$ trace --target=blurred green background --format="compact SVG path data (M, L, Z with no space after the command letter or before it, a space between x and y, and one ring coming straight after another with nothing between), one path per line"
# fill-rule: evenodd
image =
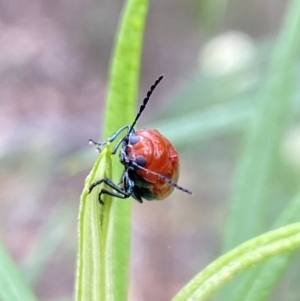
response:
M262 87L268 68L268 61L286 9L286 0L263 1L220 1L216 0L188 1L152 0L146 27L140 86L140 101L159 74L164 73L166 77L155 92L139 125L155 127L172 141L180 153L181 173L179 184L193 191L193 197L176 191L163 202L135 203L133 215L131 278L129 301L167 301L192 277L220 254L228 201L237 164L244 146L245 132L255 112L255 97ZM85 178L98 155L87 142L89 138L98 139L104 117L107 73L114 37L123 1L94 0L60 1L30 0L25 2L0 0L0 237L41 300L71 300L73 292L77 237L77 215L80 195ZM300 163L299 88L292 94L295 104L288 129L280 146L280 155L272 180L271 205L264 223L267 230L298 188ZM294 300L299 294L299 265L295 264L288 271L274 292L271 300Z

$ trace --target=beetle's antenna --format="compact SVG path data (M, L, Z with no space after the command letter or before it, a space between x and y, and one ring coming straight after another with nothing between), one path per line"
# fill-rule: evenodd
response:
M140 105L139 111L135 118L135 119L130 127L129 131L128 132L127 137L130 134L134 127L137 121L141 115L145 108L153 92L158 85L164 77L164 75L162 75L158 77L147 93L146 97L145 97L141 106Z
M176 183L167 177L163 175L150 170L141 166L134 162L132 162L134 167L136 167L154 175L155 175L166 182L167 183L184 192L192 195L193 193L187 189L180 186Z

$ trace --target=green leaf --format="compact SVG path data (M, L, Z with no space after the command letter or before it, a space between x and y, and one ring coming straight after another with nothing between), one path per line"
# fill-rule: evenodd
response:
M296 70L300 45L300 41L297 37L300 30L300 0L295 0L290 3L278 41L271 59L269 74L265 86L259 94L256 112L252 123L238 170L229 207L229 214L227 224L224 235L224 250L228 250L242 242L263 232L266 226L264 223L267 219L268 207L272 205L267 203L268 195L270 192L273 174L275 170L276 163L280 154L280 147L289 118L291 112L292 96L296 86ZM232 300L236 293L236 289L242 279L237 279L224 288L219 295L221 300Z
M270 181L279 152L279 147L288 121L292 100L292 93L296 83L296 65L298 57L300 45L300 41L297 33L300 33L300 1L296 0L291 3L286 16L282 31L280 36L271 61L269 75L265 87L258 96L257 110L248 137L238 170L229 207L229 218L225 232L224 249L227 250L248 239L262 232L264 228L264 215L266 211L266 201L270 186Z
M97 194L101 188L97 186L89 196L85 187L82 195L79 222L79 251L76 292L76 301L82 301L127 300L130 251L131 200L114 199L108 195L104 196L104 207L99 206ZM148 0L128 0L124 8L119 28L111 64L104 130L104 139L125 124L131 124L135 113L137 95L141 53L143 42L143 34L148 6ZM93 182L104 177L108 177L118 182L123 168L116 156L111 157L110 149L106 148L102 152L86 182L87 187Z
M255 264L274 256L284 252L293 250L300 247L300 223L295 223L266 233L244 243L231 251L220 257L212 263L187 284L171 301L202 301L207 300L227 282L237 274L244 270L249 268Z
M289 252L273 258L264 264L257 267L251 271L236 290L234 301L261 301L265 300L267 296L269 296L274 286L290 262L293 257L293 252ZM282 226L299 220L300 212L300 194L298 194L291 202L275 223L273 228L281 227Z
M120 25L112 60L110 73L104 131L104 137L108 137L116 130L125 124L130 124L133 120L136 109L136 100L138 92L140 65L143 41L143 35L146 16L148 8L148 0L127 0Z
M106 277L111 275L107 272L106 256L108 224L109 222L108 218L112 200L111 196L103 195L104 207L100 206L98 199L99 192L103 185L98 185L89 195L88 190L90 185L98 179L107 177L111 178L111 159L110 146L107 146L101 153L94 166L86 180L85 187L82 194L81 199L79 215L79 244L78 265L76 289L76 300L106 300L107 295L112 294L108 287Z
M30 288L23 278L18 269L15 265L12 259L9 254L5 249L1 242L0 243L0 301L35 301L37 300L33 294Z

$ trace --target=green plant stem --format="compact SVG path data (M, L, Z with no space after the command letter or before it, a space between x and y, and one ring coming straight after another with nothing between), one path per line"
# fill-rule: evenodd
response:
M107 195L103 196L104 206L100 206L98 202L98 194L103 185L97 186L89 195L86 190L94 181L107 177L118 183L122 172L122 166L118 161L117 156L111 157L109 146L102 151L86 182L85 188L82 194L79 218L79 250L76 292L76 301L123 301L127 300L129 281L130 237L131 200L114 199ZM125 4L120 21L111 63L104 129L104 140L120 127L131 123L136 109L136 100L140 67L140 61L145 23L148 7L148 0L128 0Z
M294 252L287 252L270 260L262 265L260 265L254 269L251 269L247 275L247 277L241 282L240 286L236 288L236 293L232 300L236 301L249 301L253 300L257 301L261 301L265 300L267 296L269 296L274 286L288 265L291 261ZM284 211L275 223L273 228L281 227L287 224L295 222L299 220L300 210L300 192L292 200L289 205Z
M290 251L300 247L300 223L296 223L266 233L244 243L231 251L220 257L206 268L187 284L171 301L190 301L195 300L202 301L206 300L222 286L238 273L260 262L283 252Z
M141 57L145 24L148 8L149 0L128 0L125 6L120 24L112 61L111 65L105 122L104 137L108 137L117 129L126 124L131 124L136 111L136 105L138 90ZM131 224L131 211L132 201L126 200L115 199L112 203L108 218L109 220L107 231L107 247L106 251L107 275L108 283L113 296L110 300L127 300L127 296L129 283L129 272ZM119 162L117 156L112 157L113 173L112 177L115 182L119 182L123 167Z

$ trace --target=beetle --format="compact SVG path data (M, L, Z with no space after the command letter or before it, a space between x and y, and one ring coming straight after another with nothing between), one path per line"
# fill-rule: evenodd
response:
M176 184L179 177L179 158L176 150L169 140L155 129L142 129L135 131L135 126L146 106L153 92L164 76L160 75L148 91L132 124L123 126L110 136L106 141L100 142L96 142L90 138L90 144L94 144L100 153L105 144L115 141L124 131L128 131L117 143L112 150L112 154L115 155L120 147L119 157L120 161L124 166L124 170L119 184L115 184L111 179L105 178L98 180L90 185L89 189L89 193L97 186L103 183L107 185L110 189L102 188L99 194L99 200L100 204L104 204L101 195L105 194L113 196L118 198L125 199L131 196L136 200L141 203L145 200L161 200L166 198L176 188L188 194L192 194L192 192Z

